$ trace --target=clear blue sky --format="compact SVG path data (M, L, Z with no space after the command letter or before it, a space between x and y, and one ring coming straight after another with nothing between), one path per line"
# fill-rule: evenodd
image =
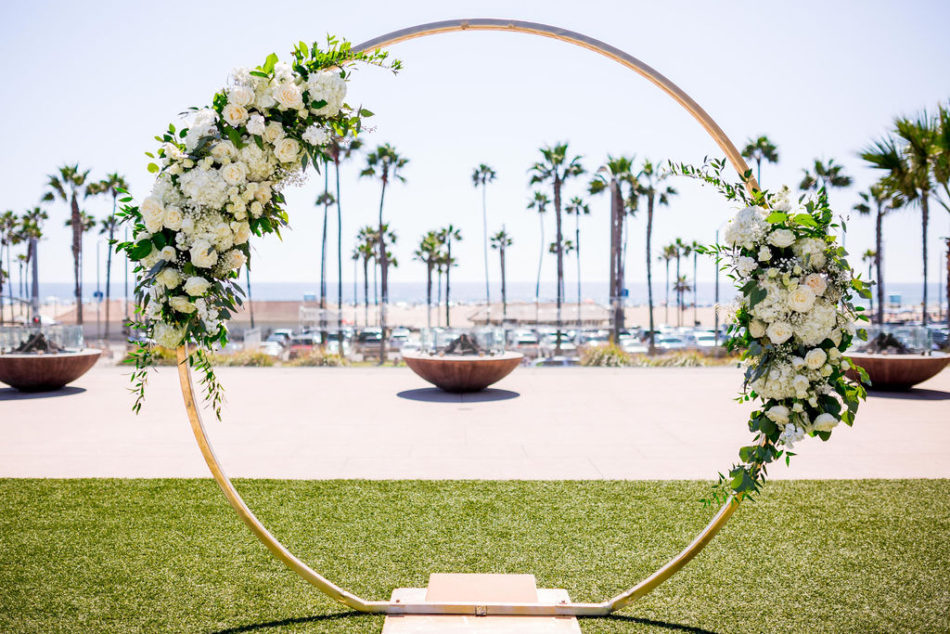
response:
M781 163L763 168L764 185L796 184L813 157L835 157L857 181L852 189L832 192L832 204L846 213L875 175L854 154L872 138L883 133L895 114L912 112L950 98L950 38L946 37L950 6L945 2L597 2L354 2L348 3L234 2L56 2L4 3L0 13L0 63L7 81L0 83L5 151L0 154L0 209L21 210L38 202L46 176L62 163L77 161L98 177L114 170L127 175L138 198L151 188L143 152L154 149L153 136L187 106L206 104L234 65L254 66L272 51L284 56L294 42L336 34L357 42L412 24L458 17L511 17L567 27L619 47L658 69L697 100L737 144L765 132L780 146ZM348 100L376 111L368 144L391 142L410 159L406 183L387 193L386 216L399 232L397 281L423 280L424 270L410 254L423 231L451 222L463 229L456 280L482 280L480 195L471 187L470 170L481 161L494 166L500 178L489 190L489 229L505 226L515 239L508 279L526 281L534 279L539 246L537 215L524 209L529 195L526 172L541 144L567 139L591 172L610 153L694 161L719 153L700 127L667 97L630 71L583 49L536 37L501 33L455 33L396 45L392 52L406 64L398 78L372 68L355 73ZM254 277L258 281L316 281L319 214L312 204L323 184L315 174L306 187L287 192L293 229L281 244L272 239L256 245ZM712 192L690 182L676 182L681 194L656 219L654 246L678 237L709 242L730 213ZM911 208L885 222L888 281L917 281L920 267L920 211ZM344 183L344 251L348 256L357 227L375 218L379 186L355 177L359 164L350 164ZM607 200L596 198L582 228L584 280L604 280L607 275ZM55 203L40 255L44 281L72 280L65 204ZM930 229L931 276L942 274L940 237L950 232L949 214L935 207ZM642 217L634 220L628 271L634 281L644 281ZM874 245L871 221L851 218L848 249L856 254ZM86 209L98 217L108 212L106 200L91 200ZM84 278L94 279L93 258L88 257ZM545 278L554 278L553 258L546 266ZM85 248L94 254L96 237L89 236ZM568 288L574 278L573 261L568 266ZM549 213L546 241L554 234ZM698 277L711 279L709 265Z

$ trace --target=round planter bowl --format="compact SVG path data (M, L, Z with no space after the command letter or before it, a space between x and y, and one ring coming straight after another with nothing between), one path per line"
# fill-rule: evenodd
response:
M35 392L56 390L77 379L87 372L97 361L101 353L99 349L88 349L77 352L71 352L47 354L0 354L0 382L24 392Z
M878 390L906 390L935 376L943 370L950 362L950 355L937 355L929 356L902 354L875 354L856 353L847 355L858 365L864 368L868 374L872 384L869 389ZM847 375L854 380L858 380L858 374L852 370L848 370Z
M409 353L403 354L403 358L410 369L425 380L448 392L460 393L480 391L497 382L512 372L522 362L523 354L513 352L506 352L495 356L432 355Z

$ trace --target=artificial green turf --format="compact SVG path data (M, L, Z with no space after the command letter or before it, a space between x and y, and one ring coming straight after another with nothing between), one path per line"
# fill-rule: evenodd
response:
M0 632L380 632L383 618L348 613L277 563L236 518L211 480L0 480ZM249 480L237 485L264 523L298 556L334 581L367 598L385 599L396 586L425 586L429 572L531 572L542 587L565 587L575 601L599 601L623 590L650 573L691 540L713 513L698 503L707 485L693 482L575 482L277 481ZM674 578L614 618L581 620L583 632L946 632L950 627L950 480L772 482L757 502L743 505L711 545Z

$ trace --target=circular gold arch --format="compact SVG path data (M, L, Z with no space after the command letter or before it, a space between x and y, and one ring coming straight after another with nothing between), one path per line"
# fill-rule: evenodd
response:
M186 347L180 346L177 351L178 371L185 407L199 448L214 478L239 517L276 558L325 594L355 610L370 613L403 614L424 614L570 616L603 616L620 609L650 592L683 567L710 542L738 506L738 500L731 498L724 504L704 529L686 548L653 574L624 592L599 603L524 604L512 603L409 603L365 600L343 589L316 572L295 556L268 531L244 502L219 463L206 433L195 396ZM356 51L375 50L414 38L459 31L501 31L532 34L563 41L598 53L634 71L661 89L691 114L718 145L739 174L747 173L748 168L740 153L718 125L695 101L671 81L651 67L619 49L579 33L538 23L490 18L449 20L429 23L391 32L355 46ZM758 186L751 177L746 183L750 190Z

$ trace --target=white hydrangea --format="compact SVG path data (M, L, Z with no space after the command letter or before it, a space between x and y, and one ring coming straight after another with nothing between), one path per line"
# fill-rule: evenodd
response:
M794 325L796 338L806 346L816 346L826 339L834 337L834 332L837 322L837 312L835 306L822 299L818 299L809 311L801 316Z
M179 180L181 190L193 204L215 209L223 207L227 201L227 191L228 185L219 172L213 169L195 168L184 173Z
M327 102L322 107L310 110L315 114L330 117L335 116L341 109L345 99L347 87L345 80L340 76L340 72L327 70L310 75L307 82L307 90L310 102Z
M319 146L325 144L329 138L329 135L325 129L315 124L308 127L302 136L303 140L313 146Z
M250 116L246 125L246 128L249 134L260 136L264 134L266 127L264 117L258 113L255 113Z
M153 337L158 345L167 348L175 348L181 343L184 333L183 329L178 328L170 324L162 322L157 322L154 327L153 333Z
M779 444L785 445L788 449L792 449L796 443L802 440L805 435L805 430L793 423L791 423L785 426L779 439Z
M796 241L793 247L793 251L797 257L801 259L807 266L813 270L818 270L825 266L826 262L826 257L825 253L827 246L823 240L816 238L804 238Z
M745 207L729 222L724 237L727 244L753 250L766 234L769 226L765 221L764 209L758 207Z

